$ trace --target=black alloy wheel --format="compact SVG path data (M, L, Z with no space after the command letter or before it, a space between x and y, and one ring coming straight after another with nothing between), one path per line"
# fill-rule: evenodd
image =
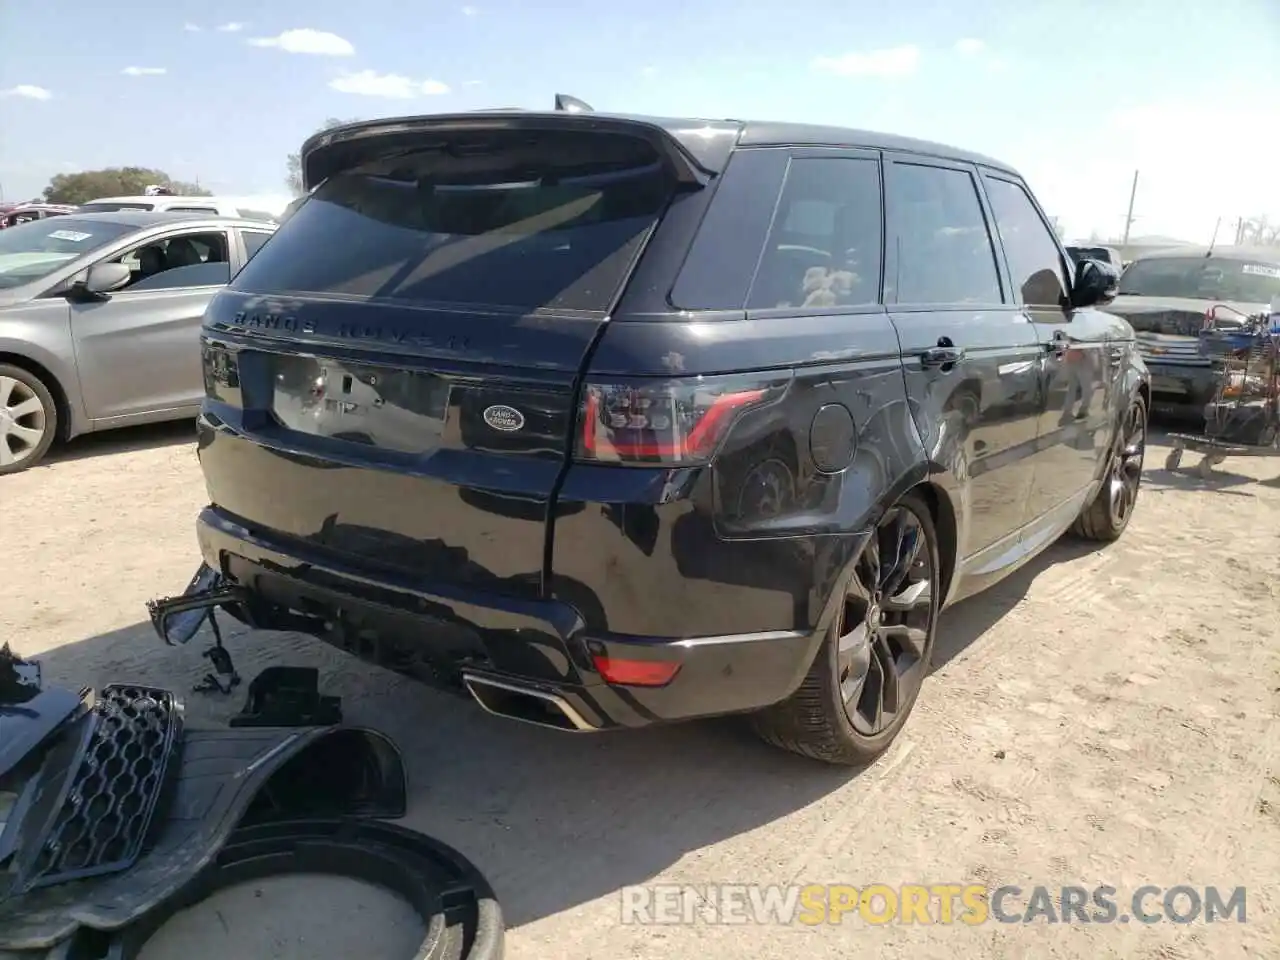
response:
M929 672L942 594L940 555L932 515L925 501L912 492L885 512L858 558L841 597L832 627L801 686L789 698L752 716L757 734L776 746L832 764L862 766L886 751L904 725Z
M1140 484L1145 453L1146 427L1145 411L1141 403L1134 403L1129 407L1119 428L1109 464L1107 484L1108 498L1112 523L1121 529L1126 525L1136 505Z
M1072 526L1072 532L1081 538L1102 542L1115 541L1121 536L1132 518L1140 491L1145 452L1147 428L1147 407L1141 395L1133 397L1116 427L1109 451L1101 486L1094 498L1085 508Z
M837 668L842 702L853 729L864 738L876 738L899 723L914 702L927 671L935 614L935 565L922 520L905 504L888 510L858 561L843 602L837 636Z

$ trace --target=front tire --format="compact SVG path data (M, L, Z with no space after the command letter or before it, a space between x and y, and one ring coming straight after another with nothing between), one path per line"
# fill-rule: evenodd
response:
M0 475L13 474L30 468L42 460L51 446L57 433L58 424L56 403L48 387L35 375L23 368L0 363Z
M1135 396L1117 428L1108 457L1103 483L1092 501L1075 521L1071 531L1078 537L1099 542L1111 542L1119 539L1130 522L1140 489L1147 428L1147 407L1141 396ZM1172 467L1165 465L1171 470L1177 467L1176 461Z
M928 672L935 638L941 591L938 542L930 511L921 497L910 493L886 512L856 564L837 615L803 683L789 698L752 716L754 730L766 741L783 749L831 764L857 766L871 762L888 748L905 724Z

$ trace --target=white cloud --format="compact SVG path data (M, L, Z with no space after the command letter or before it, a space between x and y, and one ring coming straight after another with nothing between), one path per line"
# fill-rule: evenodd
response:
M471 80L467 80L463 82L463 86L468 87L474 87L479 86L483 84L482 80L473 79Z
M9 97L13 96L44 101L51 99L52 95L50 91L37 85L21 84L1 91L0 96Z
M986 45L982 40L974 38L964 38L957 41L955 45L956 52L968 56L975 56L985 51Z
M343 38L333 33L306 28L287 30L274 37L252 38L247 41L251 46L277 48L290 53L336 56L352 56L355 52L353 45Z
M866 52L853 52L838 56L820 56L813 61L812 66L819 71L847 77L861 76L902 77L914 73L920 62L920 49L913 44Z
M231 33L240 32L245 28L245 24L240 22L230 22L220 25L215 28L218 32Z
M476 6L469 5L461 7L461 11L464 16L470 17L474 17L479 14L479 10Z
M658 71L656 67L651 65L643 66L640 72L644 77L649 78L656 76Z
M195 33L202 32L202 27L196 24L188 22L183 25L183 31Z
M130 66L125 68L121 72L123 75L135 77L163 75L167 73L167 69L162 67L148 67Z
M420 81L398 74L380 74L372 70L364 70L337 77L329 82L329 87L340 92L389 99L411 99L422 96L449 94L450 89L446 84L432 79Z

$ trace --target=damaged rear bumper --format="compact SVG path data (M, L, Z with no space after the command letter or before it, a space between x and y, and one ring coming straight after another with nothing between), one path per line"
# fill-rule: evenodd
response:
M247 598L233 614L260 629L302 630L363 659L445 688L465 688L489 712L564 730L591 731L753 711L781 701L799 686L821 641L820 634L796 631L678 639L628 636L589 629L577 609L561 600L510 596L455 585L423 584L404 576L355 567L296 541L277 541L210 507L198 517L197 534L203 560ZM620 663L639 675L647 663L656 682L609 682L604 671Z

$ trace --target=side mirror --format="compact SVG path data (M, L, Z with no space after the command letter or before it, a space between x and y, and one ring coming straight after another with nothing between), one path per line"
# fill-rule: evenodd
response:
M83 280L73 284L69 291L73 298L77 297L89 300L99 300L106 299L106 295L123 287L129 283L132 277L129 267L120 263L100 263L89 268Z
M1078 308L1091 307L1108 303L1116 296L1119 274L1110 264L1092 259L1082 259L1077 266L1071 297L1071 306Z

